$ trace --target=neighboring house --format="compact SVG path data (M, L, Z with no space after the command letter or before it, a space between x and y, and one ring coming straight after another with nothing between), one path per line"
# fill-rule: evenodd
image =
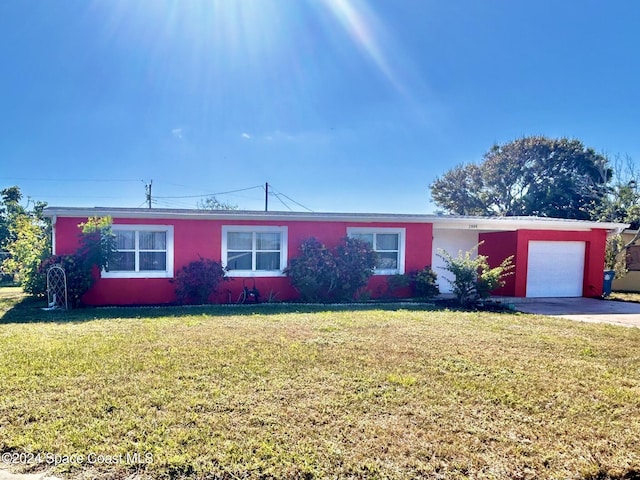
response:
M621 278L615 278L613 282L613 290L617 291L634 292L640 292L640 239L636 243L627 249L626 258L627 273ZM631 241L637 233L637 230L625 230L622 234L623 240L625 244Z
M297 293L282 272L291 258L298 256L301 243L310 237L315 237L329 247L333 247L346 235L356 235L369 241L382 259L367 287L374 297L384 294L388 275L408 273L431 265L437 274L441 292L451 292L437 249L443 249L453 255L470 249L480 242L479 253L488 255L490 264L496 265L509 255L514 255L515 272L506 278L506 285L496 294L523 297L598 297L602 294L605 244L607 233L625 228L623 224L527 217L471 217L435 215L268 212L109 208L77 208L47 207L45 213L53 223L53 252L58 255L74 253L79 245L80 224L92 216L111 216L121 256L119 262L106 271L83 299L90 305L161 304L175 302L175 286L171 281L180 268L201 257L221 261L227 268L231 281L223 285L217 301L224 302L237 297L245 282L251 288L254 281L264 298L271 292L280 300L296 299Z

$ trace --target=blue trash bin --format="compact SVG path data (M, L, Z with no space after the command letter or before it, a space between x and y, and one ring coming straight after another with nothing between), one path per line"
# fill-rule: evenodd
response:
M603 293L603 297L606 297L610 295L612 291L612 283L615 276L615 271L611 270L605 270L604 272Z

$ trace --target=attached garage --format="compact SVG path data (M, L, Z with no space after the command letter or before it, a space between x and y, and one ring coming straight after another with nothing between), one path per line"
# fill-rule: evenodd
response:
M495 291L493 295L520 297L598 297L602 296L605 245L608 232L620 231L624 224L570 220L531 218L515 218L503 217L477 222L477 227L480 231L478 253L487 256L490 266L497 266L509 256L513 257L514 268L511 274L504 278L505 285ZM434 237L443 226L434 225ZM468 226L476 227L475 223Z
M526 297L581 297L583 293L586 244L582 241L530 241L528 251L527 266Z

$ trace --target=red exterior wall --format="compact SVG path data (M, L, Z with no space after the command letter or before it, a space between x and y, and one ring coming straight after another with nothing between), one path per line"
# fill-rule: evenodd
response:
M482 242L478 248L478 254L487 256L490 266L493 267L500 265L507 257L514 255L513 264L517 266L518 264L517 248L518 232L514 231L500 232L483 233L479 234L479 242ZM516 296L516 277L513 269L511 273L504 277L505 286L492 292L493 295L512 296Z
M157 225L172 225L174 229L174 273L187 264L202 257L221 261L221 233L223 225L267 225L288 227L288 259L296 257L302 242L313 235L331 249L347 234L347 227L368 227L405 228L405 272L420 270L431 263L432 249L432 224L402 223L317 222L305 221L277 222L271 221L242 221L158 219L125 219L113 218L114 224ZM88 305L167 304L175 301L175 286L166 278L135 279L100 278L83 299ZM78 224L87 220L85 218L58 217L55 227L56 255L72 254L78 249L80 231ZM255 277L256 286L264 299L271 292L277 295L276 300L289 300L297 298L297 294L286 277ZM242 278L232 278L221 286L219 294L211 300L222 302L237 298L243 287ZM375 298L386 292L386 276L372 276L367 288ZM253 278L245 278L246 285L251 288L253 284Z
M500 295L526 297L527 293L526 287L528 268L529 241L585 241L585 266L583 286L583 297L601 297L603 285L603 273L605 256L606 230L582 231L526 230L519 230L515 232L499 232L480 234L480 241L485 240L484 244L479 247L479 253L487 256L491 266L498 266L508 255L515 255L514 262L515 266L514 273L505 278L506 284L502 289L496 290L493 294Z

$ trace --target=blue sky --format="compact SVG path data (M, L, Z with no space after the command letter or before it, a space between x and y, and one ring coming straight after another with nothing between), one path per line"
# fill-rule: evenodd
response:
M244 209L264 209L264 182L271 184L270 210L301 210L292 200L312 211L433 213L428 187L435 178L459 163L478 161L491 146L526 135L578 138L596 151L640 159L640 2L633 0L520 0L99 0L0 0L0 132L0 188L18 184L26 196L60 206L144 206L146 183L153 179L154 207L195 207L199 195L235 191L217 196Z

